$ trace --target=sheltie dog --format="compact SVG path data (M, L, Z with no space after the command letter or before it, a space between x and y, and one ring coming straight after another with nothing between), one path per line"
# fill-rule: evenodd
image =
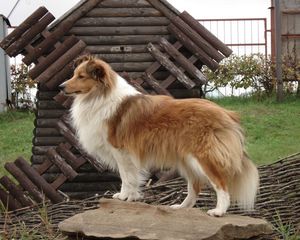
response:
M130 201L141 199L140 186L143 181L143 172L150 168L175 168L187 181L188 195L180 205L171 205L174 209L194 206L198 195L204 185L209 182L216 192L217 198L216 208L208 211L210 216L221 216L225 214L231 201L246 209L253 208L259 183L258 170L246 155L243 130L240 125L239 116L234 112L225 109L210 101L201 99L190 99L180 100L167 96L153 96L140 93L120 76L105 62L91 56L84 56L79 59L73 77L60 85L60 89L67 95L75 96L71 111L71 118L77 133L80 143L86 151L100 161L108 165L111 169L118 170L122 181L120 193L113 194L113 198Z

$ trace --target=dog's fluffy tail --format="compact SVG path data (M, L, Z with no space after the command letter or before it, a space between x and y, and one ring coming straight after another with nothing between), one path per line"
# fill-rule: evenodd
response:
M254 164L249 158L246 152L245 147L244 133L241 127L238 115L234 112L228 111L227 113L232 121L229 127L223 129L215 133L214 140L215 138L214 151L214 159L220 159L224 170L226 168L230 176L228 180L228 187L232 202L237 204L240 208L248 210L253 209L259 184L259 176L257 168Z
M248 157L245 152L242 161L241 171L236 173L233 177L229 189L232 201L233 202L237 203L238 206L246 210L250 210L254 208L255 201L257 192L259 185L259 176L258 171L256 167L253 163Z

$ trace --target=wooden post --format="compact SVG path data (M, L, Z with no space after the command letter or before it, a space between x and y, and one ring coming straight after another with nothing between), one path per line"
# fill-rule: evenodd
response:
M283 100L283 89L282 70L282 53L281 24L281 11L280 2L279 0L275 0L275 24L276 44L276 69L277 89L277 100L278 102L282 102Z

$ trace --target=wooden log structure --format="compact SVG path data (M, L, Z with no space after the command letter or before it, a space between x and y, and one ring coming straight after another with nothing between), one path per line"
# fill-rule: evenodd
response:
M163 94L180 98L201 96L201 85L207 82L201 71L202 65L206 65L213 70L218 69L218 62L226 56L230 55L231 51L194 19L185 12L181 14L165 0L90 0L82 2L60 19L48 26L54 19L51 13L44 7L38 9L0 43L1 47L9 54L14 56L20 53L24 56L22 60L26 65L36 64L29 72L30 77L38 81L37 106L31 162L31 167L23 158L18 158L15 162L6 163L5 167L20 184L15 183L7 177L0 178L0 200L12 210L41 202L47 198L54 203L65 200L59 191L75 197L90 196L95 193L103 193L108 189L117 189L120 183L119 178L115 173L107 172L106 168L97 160L86 153L78 142L75 131L70 125L65 114L71 106L73 99L58 92L58 85L70 77L73 72L73 60L82 54L91 53L108 62L114 70L124 77L130 83L145 94Z
M45 7L40 7L31 15L12 32L6 37L4 38L0 44L0 47L4 49L5 50L13 43L17 41L22 35L43 17L48 11Z

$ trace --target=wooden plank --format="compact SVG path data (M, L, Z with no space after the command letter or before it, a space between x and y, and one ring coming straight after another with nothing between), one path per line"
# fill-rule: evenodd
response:
M162 13L157 10L153 8L129 8L123 7L125 8L94 8L84 16L91 17L158 17L162 16Z
M38 64L36 64L34 68L31 69L28 73L31 78L34 79L37 77L44 71L60 57L67 52L70 48L76 44L79 40L73 36L69 36L53 51L46 57L39 60Z
M137 8L135 7L143 7L143 8L147 7L151 7L151 6L147 0L111 0L103 0L105 1L101 1L98 5L100 7L107 7L112 8L112 7L116 8L131 7Z
M50 147L55 147L53 146L33 146L32 149L32 153L35 155L42 155L46 154L46 153Z
M0 199L2 202L4 207L9 211L15 210L18 209L22 207L21 203L18 202L11 194L7 192L2 188L0 186Z
M58 145L58 144L65 141L66 140L62 137L55 137L51 136L43 137L38 137L36 136L33 140L33 144L36 146L54 145Z
M192 53L204 64L208 66L211 70L215 71L219 66L219 64L208 56L207 54L192 41L191 41L187 35L186 35L181 31L173 24L170 24L168 27L169 31L176 36L177 39Z
M51 184L51 187L55 189L57 189L62 185L68 180L66 176L62 174L61 174L57 177L56 178Z
M26 160L22 159L24 158L19 157L15 162L15 163L27 176L38 188L42 190L45 195L50 199L52 203L57 203L63 201L63 197L53 189L49 183L42 177L38 174L38 172L31 167Z
M10 57L15 56L21 51L22 51L27 44L30 44L30 42L50 24L55 18L52 14L48 12L39 22L34 25L20 38L9 46L6 50L6 52Z
M57 90L59 85L65 81L72 76L72 75L74 71L74 62L73 60L66 65L58 72L54 75L46 82L45 86L50 90Z
M35 136L40 137L50 137L48 136L55 137L60 136L60 134L57 129L53 128L35 128L34 133Z
M170 35L136 35L138 36L132 35L126 35L122 36L77 36L88 45L95 45L122 44L145 44L151 42L158 42L161 37L163 37L169 40L171 39Z
M148 53L147 46L148 42L147 44L146 43L144 44L129 45L127 44L107 45L88 45L86 48L86 50L90 52L92 54L101 54L120 53Z
M175 76L186 88L190 89L194 87L195 85L195 83L188 77L173 63L161 52L156 48L153 44L149 43L148 46L149 51L160 63L162 65L167 69L169 70L171 74Z
M44 197L43 195L28 177L14 164L16 163L6 163L4 166L5 168L19 183L33 198L34 200L38 202L38 203L43 201Z
M192 76L195 78L193 80L199 82L197 83L202 85L206 83L206 78L201 71L197 68L183 55L165 39L163 38L162 38L159 43L162 48L186 71Z
M35 127L46 128L53 128L55 127L57 122L60 119L58 118L56 119L35 119L34 122Z
M149 74L144 73L143 78L154 90L157 94L168 95L166 96L171 96L171 95L166 89L162 88L157 80Z
M42 100L37 102L37 108L42 110L43 108L43 110L54 109L65 109L61 106L62 105L58 103L53 100Z
M58 25L55 29L46 39L36 46L35 45L34 51L33 51L29 54L26 55L22 60L26 65L30 65L33 61L37 59L45 53L52 47L56 44L58 40L62 38L71 28L76 21L83 16L99 3L99 0L89 0L70 15L62 22Z
M170 20L168 18L164 17L113 17L107 18L109 17L101 18L92 18L84 17L80 19L73 25L76 26L86 26L90 27L95 26L111 26L115 27L126 26L166 26L170 24Z
M44 163L49 161L48 157L45 155L32 155L31 158L31 162L34 164L41 164L43 165ZM50 160L51 164L48 168L52 166L53 164ZM55 149L55 146L54 147ZM46 165L45 166L46 168Z
M110 66L115 70L113 71L120 72L124 72L122 71L129 72L143 72L154 62L121 62L119 63L111 63Z
M62 116L65 112L65 110L59 109L50 109L48 110L37 110L36 116L39 118L58 118Z
M48 159L44 160L39 166L34 169L41 175L44 174L49 168L53 166L53 163ZM36 161L32 160L32 162L36 164ZM34 155L33 157L35 157Z
M58 91L38 91L36 95L37 99L40 100L52 100L54 96L55 97L58 93Z
M72 167L60 156L54 148L50 148L47 153L47 155L52 162L56 165L67 178L68 180L72 180L78 175L76 171L74 171Z
M113 36L134 35L164 35L169 34L169 33L166 26L133 26L129 27L127 26L113 27L115 28L109 27L103 27L99 26L95 27L94 26L90 27L73 27L70 31L69 33L78 36Z
M185 10L184 12L180 14L180 18L181 18L193 29L208 42L215 48L225 55L227 57L228 57L232 54L232 50L228 47L214 35L209 31L195 19L187 12Z
M164 88L166 88L170 86L176 79L173 75L169 75L168 77L161 82L161 86ZM198 61L197 56L196 58L193 54L188 60L191 64L193 64L197 62ZM183 69L181 68L180 68L181 70ZM174 96L173 93L172 95Z
M33 204L26 196L19 186L16 185L11 179L6 176L3 176L0 180L0 182L5 189L20 203L23 207L30 206Z
M175 13L169 8L165 5L159 0L152 0L148 2L154 7L160 11L166 16L170 19L171 19L177 16L177 14Z
M39 7L38 9L25 20L15 29L9 35L4 38L0 44L0 47L4 49L5 50L13 43L19 39L22 35L24 33L36 23L41 18L49 11L44 7Z
M59 71L64 68L65 64L66 65L77 57L82 52L86 45L83 41L79 41L71 48L50 66L40 75L36 78L36 81L42 84L44 84L53 76Z
M101 59L108 63L120 62L124 61L129 62L149 62L154 61L154 60L151 54L147 53L135 53L137 54L131 53L119 53L115 54L94 54L96 57Z
M175 17L177 18L172 19L172 23L180 29L185 35L189 37L190 41L191 40L209 56L216 61L219 62L223 59L224 59L224 56L217 51L216 49L194 30L186 23L179 17Z
M59 144L57 148L56 149L57 152L65 159L67 163L71 165L72 168L76 170L78 168L83 165L83 164L87 162L86 159L85 159L82 157L77 158L68 148L66 144Z
M61 121L58 121L57 125L60 132L68 141L68 142L76 148L86 160L90 162L92 166L94 166L99 172L103 172L105 169L101 163L97 160L85 152L85 150L83 150L78 141L76 136L72 133L66 125L66 124Z
M157 62L154 62L148 69L147 67L146 74L152 74L158 70L161 66L161 64L160 63L156 61ZM177 49L180 49L178 48L182 47L182 45L178 40L173 46ZM168 58L168 55L167 56Z

